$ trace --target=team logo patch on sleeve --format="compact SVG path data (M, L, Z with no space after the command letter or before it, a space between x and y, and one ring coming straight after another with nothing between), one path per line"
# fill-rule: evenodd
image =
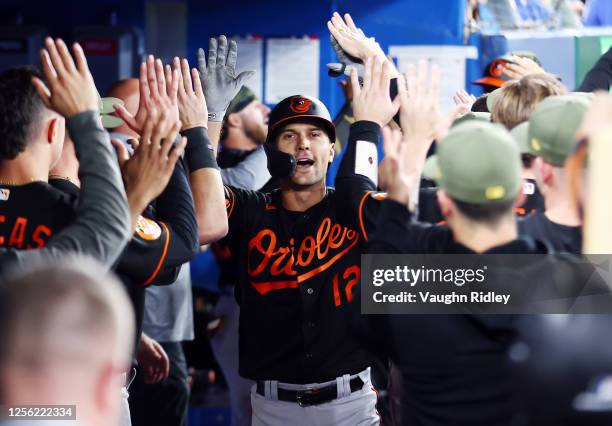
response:
M360 140L356 142L355 168L354 170L356 174L362 175L368 178L376 185L378 184L378 157L377 146L372 142Z
M0 201L8 201L10 194L10 190L5 188L0 188Z
M154 221L139 215L137 222L135 231L138 236L144 240L150 241L159 239L161 235L162 231L160 226Z

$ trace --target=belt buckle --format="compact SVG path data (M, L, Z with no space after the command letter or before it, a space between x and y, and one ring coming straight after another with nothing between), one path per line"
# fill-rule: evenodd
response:
M306 407L311 406L316 404L316 401L314 397L320 393L320 390L316 389L307 389L305 390L296 392L296 398L297 402L300 407Z

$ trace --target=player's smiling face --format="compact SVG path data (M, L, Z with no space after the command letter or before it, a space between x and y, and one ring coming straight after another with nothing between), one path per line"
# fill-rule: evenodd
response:
M320 127L313 123L289 123L279 133L277 137L277 146L280 151L293 155L298 163L294 174L290 179L293 184L299 186L309 186L321 182L325 177L328 165L333 160L334 152L334 144L330 141L326 132Z

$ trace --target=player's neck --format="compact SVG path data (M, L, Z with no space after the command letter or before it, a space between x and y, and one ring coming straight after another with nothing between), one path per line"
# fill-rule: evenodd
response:
M492 227L459 218L449 223L453 233L454 240L477 253L483 253L495 247L510 243L518 238L518 234L516 220L513 215L509 215L507 218L503 218L497 226Z
M8 185L20 185L29 183L35 181L48 181L49 167L49 162L44 153L27 150L21 153L14 160L6 160L0 161L0 181Z
M325 178L321 182L307 187L297 187L289 185L281 184L282 203L284 208L291 211L305 211L322 201L326 193Z
M545 216L551 221L557 224L568 226L580 226L582 223L579 213L576 209L572 201L568 195L570 193L562 193L555 189L549 189L545 195Z

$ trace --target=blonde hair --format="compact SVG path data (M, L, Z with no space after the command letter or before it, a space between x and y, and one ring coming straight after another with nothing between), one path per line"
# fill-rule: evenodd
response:
M528 120L531 113L537 104L545 98L551 96L568 94L568 92L565 86L554 76L547 74L535 74L526 76L519 80L509 83L503 87L494 105L491 118L493 122L501 123L509 130L521 123Z

